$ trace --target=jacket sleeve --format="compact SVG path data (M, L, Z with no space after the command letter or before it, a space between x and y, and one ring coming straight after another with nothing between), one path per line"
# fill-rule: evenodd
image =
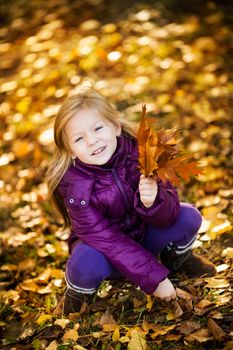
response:
M144 207L144 206L140 200L140 196L139 189L136 190L134 201L134 207L137 213L139 214L143 221L147 223L156 227L163 227L170 226L178 217L180 210L180 204L178 196L177 191L169 182L163 183L161 180L158 184L158 192L157 196L153 205L149 208Z
M73 230L72 234L78 237L87 244L93 247L105 255L108 260L119 272L141 288L146 294L152 294L156 289L159 283L166 278L169 272L166 267L157 261L154 256L145 249L142 246L120 231L120 229L117 224L113 224L94 207L89 204L85 207L77 206L69 208L69 213L72 223Z

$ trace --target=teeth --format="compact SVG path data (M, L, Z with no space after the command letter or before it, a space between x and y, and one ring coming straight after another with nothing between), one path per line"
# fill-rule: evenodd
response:
M93 152L94 155L99 153L103 151L104 147L102 147Z

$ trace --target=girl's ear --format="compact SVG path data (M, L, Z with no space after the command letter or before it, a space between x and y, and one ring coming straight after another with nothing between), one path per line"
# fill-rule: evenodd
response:
M122 128L120 124L117 124L116 127L116 136L120 136L121 134Z

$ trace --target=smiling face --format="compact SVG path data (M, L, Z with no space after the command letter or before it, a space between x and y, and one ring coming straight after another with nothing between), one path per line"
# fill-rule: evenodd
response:
M117 136L121 134L121 129L120 125L116 125L102 116L96 111L84 109L75 114L67 123L65 126L65 132L72 155L72 157L76 157L84 163L92 165L102 165L106 164L115 152L117 145Z

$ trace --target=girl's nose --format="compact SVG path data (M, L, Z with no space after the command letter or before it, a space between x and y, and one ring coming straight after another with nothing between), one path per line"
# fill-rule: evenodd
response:
M97 142L97 138L93 135L88 135L86 139L87 144L88 146L92 146Z

